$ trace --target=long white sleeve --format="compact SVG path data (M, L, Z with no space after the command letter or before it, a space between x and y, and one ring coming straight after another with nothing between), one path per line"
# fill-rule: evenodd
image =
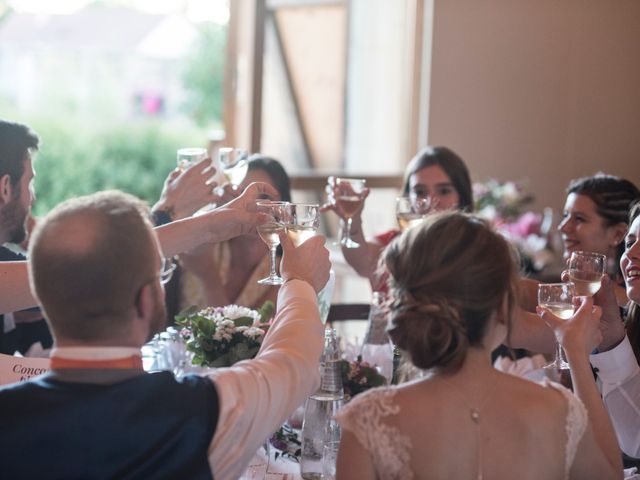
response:
M316 295L310 285L300 280L290 280L281 287L278 297L278 311L273 324L265 337L260 351L255 359L241 362L232 367L218 370L209 375L217 389L220 405L218 423L209 450L209 464L216 480L236 480L246 467L258 448L319 385L318 361L323 347L324 329L319 317Z
M598 382L603 398L604 403L613 424L622 451L631 457L640 458L640 368L634 354L628 338L626 336L621 343L613 349L609 351L591 355L590 362L597 370Z

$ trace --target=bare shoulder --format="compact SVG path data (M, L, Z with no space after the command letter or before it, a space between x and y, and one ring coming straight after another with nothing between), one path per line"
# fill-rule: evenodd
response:
M539 413L543 415L555 414L562 416L566 415L567 405L567 395L570 395L569 391L560 385L549 382L543 383L538 383L515 376L505 374L508 378L508 387L514 398L521 402L532 413Z

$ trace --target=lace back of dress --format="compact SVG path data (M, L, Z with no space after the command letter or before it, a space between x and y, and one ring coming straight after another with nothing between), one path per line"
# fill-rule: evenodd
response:
M411 469L411 454L412 444L409 437L401 433L399 429L393 425L388 417L398 415L401 409L394 401L395 389L389 388L387 389L377 389L363 394L342 409L338 417L342 427L352 432L367 451L371 453L375 468L379 478L387 480L409 480L415 478Z

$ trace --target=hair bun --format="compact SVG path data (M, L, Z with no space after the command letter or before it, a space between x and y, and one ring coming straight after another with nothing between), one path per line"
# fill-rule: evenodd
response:
M391 311L389 334L396 345L410 355L411 361L415 366L421 369L427 369L436 367L445 368L456 368L461 365L465 357L468 346L466 330L458 309L444 298L432 297L417 301L410 293L406 292L394 300Z

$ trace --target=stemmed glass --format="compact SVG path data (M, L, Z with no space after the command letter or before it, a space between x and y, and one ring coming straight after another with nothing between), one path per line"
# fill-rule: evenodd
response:
M601 280L605 271L606 261L606 256L601 254L590 252L576 251L571 254L569 265L569 277L571 281L575 286L576 294L580 296L591 296L598 292L601 286Z
M315 204L302 204L290 203L286 205L287 214L285 222L285 229L287 234L296 247L316 234L319 224L319 205Z
M184 148L177 149L177 165L180 170L183 171L187 169L191 166L199 161L204 159L207 155L207 151L205 148L195 147L188 147Z
M258 284L273 285L281 285L285 280L277 274L276 267L276 252L277 248L280 243L279 233L284 230L284 222L287 214L286 205L289 203L280 201L265 201L257 201L257 209L266 213L271 217L269 221L258 226L257 231L262 240L266 243L270 250L270 273L268 277L258 280Z
M366 179L344 178L339 177L334 179L334 189L332 193L332 200L342 212L347 221L346 227L343 231L342 239L340 243L346 248L357 248L361 246L351 238L351 231L352 219L361 207L364 200L364 194L366 186Z
M573 298L576 296L576 289L573 283L561 283L539 284L538 289L538 305L548 310L558 317L565 320L571 318L574 312ZM569 368L569 364L565 362L562 356L562 346L557 342L556 345L556 354L553 362L543 367L549 369L561 370Z
M401 230L403 231L410 227L418 225L422 222L424 214L417 212L414 203L410 197L398 197L396 200L396 218Z
M248 153L246 150L232 147L224 147L219 149L218 154L218 160L223 174L231 186L233 190L237 190L247 174L248 166Z

